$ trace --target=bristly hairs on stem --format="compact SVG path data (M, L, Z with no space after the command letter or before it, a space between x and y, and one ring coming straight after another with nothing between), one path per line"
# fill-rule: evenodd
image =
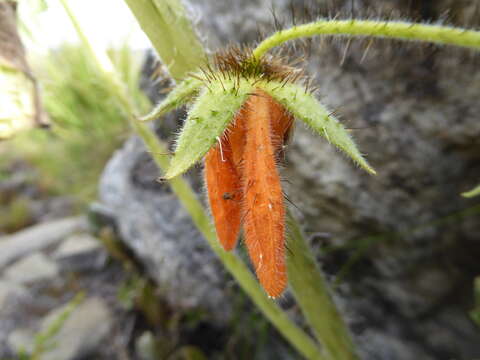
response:
M388 38L411 41L421 41L447 45L452 45L476 49L480 49L480 31L470 30L462 28L429 24L415 23L400 21L386 21L350 19L346 20L333 20L321 19L314 22L294 27L275 33L261 42L253 52L254 58L260 58L273 48L278 46L290 40L321 35L360 37L369 37Z

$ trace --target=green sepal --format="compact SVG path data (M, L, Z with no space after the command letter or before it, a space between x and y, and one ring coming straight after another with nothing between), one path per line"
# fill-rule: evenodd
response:
M257 85L267 92L276 100L280 103L297 118L303 121L320 135L324 137L331 143L343 151L355 162L371 174L376 174L375 170L371 167L359 151L356 145L342 124L310 93L306 91L304 87L290 83L284 84L276 82L270 82L266 83L261 83Z
M184 126L178 138L175 153L171 161L170 166L164 178L170 179L183 173L200 160L222 135L229 124L252 91L252 87L246 80L234 81L219 80L209 82L208 88L204 89L190 110Z
M478 186L467 192L465 192L461 194L463 197L470 198L480 195L480 185L478 185Z
M155 106L153 110L148 114L144 116L139 118L140 121L151 121L156 119L168 112L173 110L178 107L184 104L193 96L197 93L202 85L202 81L198 79L193 77L189 77L184 80L180 83L169 93L165 99Z

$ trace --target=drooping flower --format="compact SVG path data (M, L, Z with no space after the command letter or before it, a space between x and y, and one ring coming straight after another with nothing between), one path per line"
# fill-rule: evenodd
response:
M219 144L210 149L205 160L205 175L209 201L218 237L224 248L229 251L235 246L243 219L246 246L260 282L270 296L275 297L281 294L286 285L285 254L284 234L285 230L285 211L279 173L277 169L277 158L282 149L293 122L292 116L269 95L260 89L255 89L233 120Z
M302 72L285 64L277 57L264 57L256 60L247 49L233 48L214 56L213 62L178 85L144 120L151 120L189 101L193 102L182 130L177 140L175 153L164 179L170 179L183 173L205 156L205 179L209 202L218 238L225 250L232 250L235 246L242 227L248 252L260 282L269 296L278 297L284 290L287 284L285 264L285 208L279 173L277 166L293 127L293 119L302 120L314 130L343 151L360 166L371 173L375 173L362 156L342 124L300 83Z

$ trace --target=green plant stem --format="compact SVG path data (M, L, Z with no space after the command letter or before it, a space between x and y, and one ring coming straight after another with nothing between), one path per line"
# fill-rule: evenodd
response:
M289 29L279 31L261 42L254 51L253 55L258 58L262 56L271 49L287 41L295 39L320 35L340 35L368 37L388 38L404 40L416 40L456 46L480 49L480 32L461 28L445 26L393 21L357 20L320 20L315 22L293 27Z
M475 323L480 327L480 276L477 276L474 281L474 307L475 308L470 311L470 316Z
M186 14L183 4L178 0L125 0L125 1L137 19L143 31L146 33L163 62L166 66L171 76L177 81L183 79L186 73L199 67L206 58L203 48Z
M328 291L328 286L312 255L311 251L302 233L298 224L292 216L288 213L288 245L289 253L287 257L287 264L289 283L297 301L304 315L318 340L324 345L324 352L327 358L333 360L353 360L358 359L350 334Z
M474 197L480 195L480 185L477 186L471 190L467 192L462 193L461 195L464 197L469 198Z
M315 342L288 318L286 314L274 303L267 296L245 264L233 254L224 251L219 244L209 217L194 192L186 181L181 176L169 181L170 186L190 215L194 223L224 265L256 305L277 329L296 349L300 353L308 359L326 360L321 354ZM60 0L76 29L85 46L91 54L101 75L111 86L112 90L118 97L120 103L127 114L131 124L136 133L141 137L159 168L165 170L169 164L169 158L160 154L167 153L167 148L148 126L138 121L136 109L129 99L125 88L114 71L109 71L114 68L106 54L102 54L102 50L93 46L87 37L74 14L68 6L67 0Z
M39 333L35 336L34 345L31 356L30 356L29 360L41 360L45 352L52 350L55 346L55 338L61 330L65 323L78 306L81 304L85 297L85 293L79 291L75 297L66 304L62 312L50 323L46 329Z

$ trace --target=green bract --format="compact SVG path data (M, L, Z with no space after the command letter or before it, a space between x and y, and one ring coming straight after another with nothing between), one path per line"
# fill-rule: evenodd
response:
M219 81L212 81L208 87L203 89L201 93L190 110L184 126L177 141L177 146L169 168L165 176L166 180L172 178L186 171L206 154L206 153L222 135L224 131L235 115L247 98L252 89L252 87L249 82L242 80L236 82L229 80Z
M262 88L267 92L297 118L303 121L320 135L325 137L328 141L342 150L355 162L367 171L373 174L376 174L375 170L370 166L360 152L344 127L313 95L305 91L305 88L295 84L285 84L269 82Z
M264 59L256 60L249 56L241 54L237 50L217 56L214 68L208 67L208 72L203 71L202 75L195 74L183 81L150 113L142 120L152 120L192 99L193 104L188 112L188 116L177 140L175 152L164 179L170 179L186 171L205 155L208 151L223 135L226 129L239 110L256 88L260 89L268 93L296 118L303 121L311 128L341 150L356 163L371 174L375 174L375 170L369 165L344 127L313 95L297 82L299 71L278 63L278 59ZM200 93L195 100L193 95Z
M142 121L149 121L154 120L159 117L171 111L187 102L190 98L198 92L202 84L200 80L196 78L187 78L175 87L164 100L157 105L151 112L140 119Z

